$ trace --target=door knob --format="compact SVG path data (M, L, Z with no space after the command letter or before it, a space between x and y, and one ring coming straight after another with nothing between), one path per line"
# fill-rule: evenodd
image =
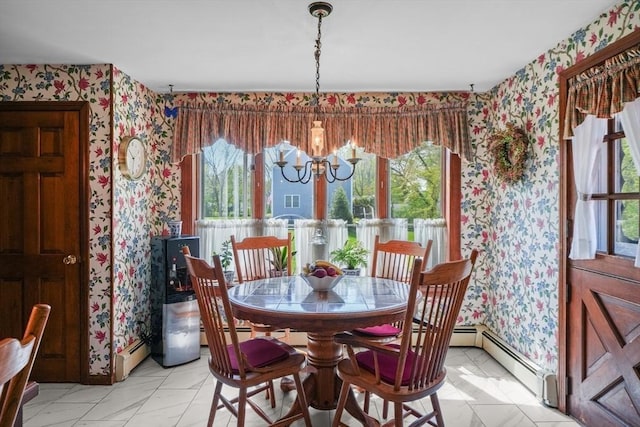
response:
M74 255L69 255L63 258L63 263L66 265L76 264L77 260L77 257Z

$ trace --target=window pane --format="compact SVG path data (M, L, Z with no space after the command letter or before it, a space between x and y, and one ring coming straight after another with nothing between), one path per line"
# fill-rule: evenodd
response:
M598 152L594 169L594 194L607 194L608 192L607 184L608 180L608 153L606 145L603 144ZM574 151L576 149L575 144L573 147Z
M358 147L354 150L349 142L337 150L337 161L339 166L336 172L337 178L346 178L353 172L353 176L345 181L336 180L332 183L327 183L327 213L329 218L336 219L343 219L351 224L355 218L363 218L366 212L367 218L373 218L374 213L375 185L375 155L364 152L362 148ZM346 161L354 156L361 159L356 165L354 171L352 164ZM332 163L336 161L331 153L329 157Z
M299 178L294 166L298 161L298 150L287 142L265 149L264 154L265 167L264 171L265 207L265 217L272 217L293 219L302 218L313 219L313 178L306 184L288 182L283 175L293 180ZM304 165L309 158L305 153L300 152L300 164ZM281 157L287 164L282 170L275 162L279 161ZM301 200L307 201L301 204Z
M626 138L615 141L615 152L616 158L615 167L615 191L619 193L634 193L640 191L640 180L637 174L628 143Z
M391 217L412 219L417 218L440 218L442 214L441 205L441 165L442 147L426 142L408 154L390 161L391 199Z
M252 162L252 157L241 150L219 138L212 146L203 149L201 186L202 194L202 203L201 210L203 218L236 217L250 217L251 195L251 181L249 171L249 166Z
M608 251L607 246L608 241L607 238L608 231L607 222L607 200L593 200L594 206L596 224L597 242L596 251L606 252Z
M618 200L616 203L616 215L615 222L616 226L615 241L615 254L631 256L635 256L639 233L639 220L638 213L640 204L638 200Z

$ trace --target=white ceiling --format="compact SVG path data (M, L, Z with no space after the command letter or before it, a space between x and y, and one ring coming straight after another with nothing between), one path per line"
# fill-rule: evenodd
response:
M307 12L310 1L296 0L0 0L0 64L85 64L110 63L153 90L168 93L171 83L176 91L276 91L313 92L315 88L314 40L317 34L317 20ZM488 90L617 4L616 0L332 0L333 13L323 20L320 90L324 92L468 90L473 83L476 91Z

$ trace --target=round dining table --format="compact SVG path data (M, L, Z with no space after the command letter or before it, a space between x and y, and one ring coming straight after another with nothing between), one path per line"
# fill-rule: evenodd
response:
M235 318L303 332L307 333L307 358L311 373L304 379L304 388L309 404L316 409L327 410L336 408L341 383L336 374L336 366L342 358L342 347L333 340L335 334L353 329L395 322L403 319L406 311L409 287L406 283L380 278L357 276L344 276L334 288L328 291L314 291L302 276L288 276L245 282L229 289L229 298ZM369 417L363 413L351 392L346 408L353 416L364 424ZM290 412L300 410L294 406Z

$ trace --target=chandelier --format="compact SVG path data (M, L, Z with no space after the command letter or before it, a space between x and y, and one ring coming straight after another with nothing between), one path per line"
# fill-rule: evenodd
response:
M340 161L334 149L332 162L325 153L325 142L324 131L321 120L314 120L310 132L312 154L309 159L302 163L300 150L297 150L296 163L293 167L297 173L297 177L291 178L286 175L284 168L288 163L284 158L284 152L280 150L279 160L274 163L280 167L282 176L289 182L307 184L313 175L318 179L324 176L329 183L337 181L347 181L354 175L356 163L361 159L356 157L356 145L352 141L351 148L351 157L345 160L351 164L350 173L346 176L338 176L338 171L340 167ZM318 112L320 108L320 98L319 94L320 84L321 27L322 20L332 12L332 5L326 2L314 2L309 5L308 9L310 14L318 19L317 32L317 38L315 42L315 62L316 68L315 105Z

